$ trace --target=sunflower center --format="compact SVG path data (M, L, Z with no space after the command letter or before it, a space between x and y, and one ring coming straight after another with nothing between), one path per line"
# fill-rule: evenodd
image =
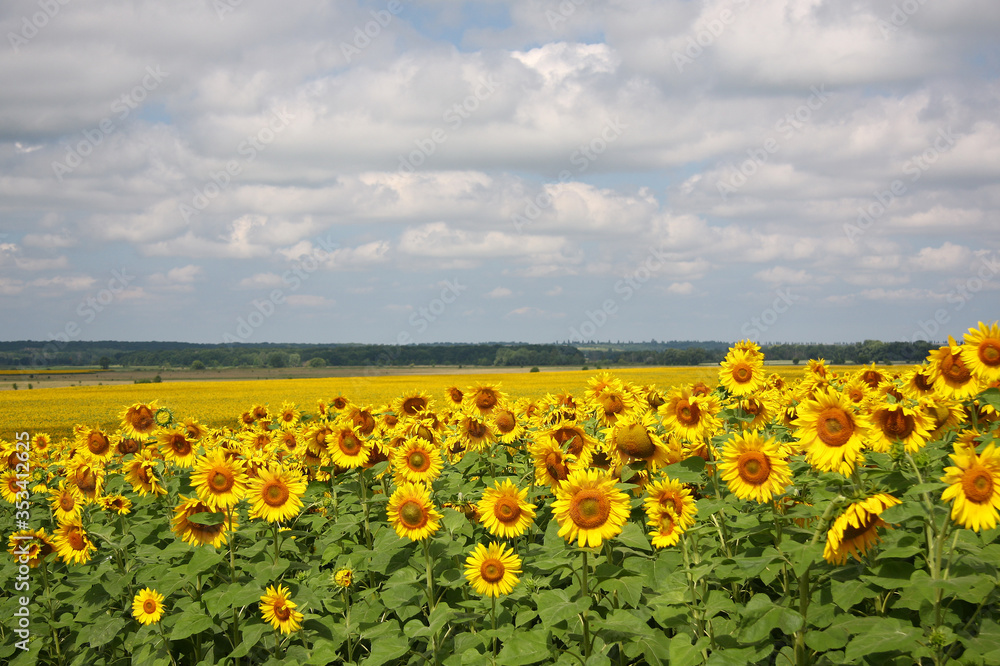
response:
M480 573L484 581L493 584L497 583L503 579L505 574L505 568L502 562L496 559L489 559L484 561L480 568Z
M861 380L867 384L870 388L876 388L881 381L883 381L883 376L878 371L872 370L867 370L861 375Z
M455 387L453 387L448 390L448 394L451 401L457 404L462 402L464 395L462 391Z
M129 412L129 422L135 430L141 433L146 433L154 427L155 422L153 413L147 406L143 405L136 409Z
M508 497L502 497L495 502L494 507L494 515L499 522L506 524L515 523L519 518L521 514L521 508L515 499Z
M655 446L645 427L640 424L630 424L619 429L617 440L619 450L634 458L647 459L654 455L655 451Z
M942 371L949 381L958 384L963 384L967 382L971 379L971 373L962 361L959 355L953 353L942 362Z
M170 446L175 455L182 457L189 455L192 449L191 445L183 435L176 435L171 439Z
M505 434L511 432L516 426L516 421L513 414L508 411L502 411L496 417L495 422L499 431Z
M914 377L914 384L920 391L925 392L929 392L933 390L933 385L929 382L928 378L925 374L917 372Z
M912 434L914 427L914 421L913 417L905 414L900 410L886 410L881 417L881 427L884 433L890 438L900 440L905 440Z
M978 351L978 356L981 362L986 365L995 367L1000 365L1000 340L988 339L979 344Z
M845 445L850 439L854 431L853 422L845 411L838 407L828 407L821 412L817 421L817 432L820 439L827 445L833 447L839 447Z
M66 512L72 511L76 505L76 501L71 495L67 493L63 493L60 499L59 505L62 510Z
M483 411L491 410L498 402L498 396L493 391L487 390L483 390L476 394L475 403L478 408Z
M78 551L85 549L86 545L84 537L80 530L74 529L67 533L66 539L72 549Z
M88 448L93 455L101 455L107 452L110 447L110 442L106 436L98 432L93 432L88 438Z
M374 418L368 412L363 411L356 414L353 419L354 424L362 435L366 436L371 434L374 430L376 424Z
M262 498L265 503L273 507L282 507L288 500L290 496L289 490L285 484L279 481L272 481L263 488Z
M155 614L157 607L156 601L153 599L146 599L143 603L142 607L145 614Z
M402 404L402 411L404 414L412 416L425 409L427 405L427 401L421 397L409 397Z
M411 499L403 503L399 509L399 516L402 523L409 529L418 529L424 526L427 521L427 515L421 503Z
M696 425L700 418L700 410L696 404L691 404L687 399L683 399L677 403L676 414L677 420L685 426L690 427Z
M555 441L566 448L570 454L578 456L582 451L584 443L580 433L574 429L570 428L560 428L552 434Z
M978 464L966 471L962 479L962 489L967 499L978 504L984 504L990 502L993 495L993 480L991 472L983 466Z
M407 466L411 471L420 472L426 472L430 466L430 459L423 451L412 451L407 458Z
M210 485L213 491L218 492L224 492L228 491L233 487L235 480L233 475L227 470L217 469L212 474L210 482Z
M758 486L766 482L770 476L771 470L771 466L770 461L766 455L759 451L747 451L742 454L737 463L738 474L743 481L748 484Z
M466 431L469 436L476 439L483 439L487 434L487 429L484 423L474 420L470 420L467 426Z
M577 526L584 529L593 529L603 526L607 521L610 515L610 503L604 494L593 489L585 489L576 493L571 501L569 511L570 517Z
M283 600L277 600L274 604L273 611L276 618L283 622L288 620L291 616L291 609L287 607Z
M148 470L145 466L139 465L135 472L136 479L137 477L141 483L145 485L150 485L150 478Z
M605 396L602 402L605 414L619 414L625 410L625 406L620 396L613 394Z
M87 493L95 491L97 486L97 476L88 468L84 467L79 469L75 476L75 481L78 488L83 492Z
M343 453L353 456L358 454L362 447L360 441L351 433L346 433L340 440L340 448Z
M558 452L550 452L545 459L545 467L548 474L554 479L561 481L565 480L568 476L568 471Z
M738 383L748 383L753 377L753 369L745 363L741 363L734 367L731 373L733 379Z

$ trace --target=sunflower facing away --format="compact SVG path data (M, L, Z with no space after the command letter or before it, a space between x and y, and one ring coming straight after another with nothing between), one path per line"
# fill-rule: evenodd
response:
M422 484L405 483L397 487L391 496L387 505L387 516L397 534L415 541L423 540L438 530L442 516L435 508L431 502L429 489Z
M879 541L878 527L889 527L879 516L887 508L899 504L899 500L888 494L880 493L872 497L852 504L836 519L828 532L823 557L832 564L840 565L845 564L849 555L860 561L861 556Z
M943 491L942 499L952 502L951 519L976 532L995 527L1000 519L1000 452L992 442L981 453L977 455L972 447L961 448L957 446L955 452L950 456L955 466L945 468L945 475L941 480L950 486Z
M491 541L488 547L478 543L466 560L465 575L467 579L477 593L484 596L496 597L502 594L509 594L518 583L521 570L521 558L505 545Z
M285 521L298 515L303 507L302 496L306 493L307 481L301 472L273 465L271 467L258 469L258 477L249 482L247 497L251 504L249 515L252 519L261 518L269 522Z
M228 458L222 449L217 449L207 455L199 457L190 476L190 482L201 500L214 509L224 509L236 505L246 494L248 478L239 459Z
M624 492L615 488L615 478L599 469L591 468L572 472L568 477L555 491L556 498L552 505L553 512L560 526L559 535L571 543L576 540L579 547L600 547L603 541L617 536L628 519L630 511L630 499Z
M296 610L297 604L291 600L289 588L280 584L276 586L268 586L264 594L260 599L260 609L264 620L270 623L275 630L279 630L284 634L288 634L301 628L301 622L304 617L302 613Z
M532 523L535 516L535 508L526 501L528 489L519 489L510 480L494 481L494 488L485 490L477 507L483 524L492 535L500 537L516 537L522 535Z
M719 468L722 478L734 494L741 499L764 503L769 502L774 495L781 494L792 482L789 464L781 454L780 446L774 438L765 439L760 433L743 433L726 442L722 452Z
M822 471L833 472L847 476L851 474L862 454L863 444L870 431L870 424L866 417L856 412L848 397L833 390L817 391L814 399L808 399L798 405L795 434L812 466Z
M88 562L96 549L79 520L73 520L64 523L60 523L53 535L53 544L56 548L57 554L67 564L73 563L80 564Z
M132 604L132 610L134 618L142 624L147 625L157 623L162 617L165 607L163 603L165 597L153 589L147 587L135 595Z

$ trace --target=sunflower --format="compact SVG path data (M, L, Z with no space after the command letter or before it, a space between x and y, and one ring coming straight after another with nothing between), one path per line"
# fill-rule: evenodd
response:
M421 437L412 437L405 440L392 454L393 466L399 483L412 482L432 483L440 475L443 469L442 458L439 448Z
M425 539L439 529L442 516L435 508L431 502L429 489L424 484L404 483L396 488L390 497L387 507L387 516L398 536L408 538L414 541Z
M193 418L186 418L182 423L185 432L188 439L194 441L202 438L208 433L208 429Z
M563 451L571 456L580 465L587 466L600 445L597 440L587 433L586 428L575 420L568 420L555 423L551 428L536 435L535 442L552 442Z
M668 507L651 509L647 506L647 524L653 528L649 533L653 547L662 548L676 545L679 541L682 534L686 531L686 527L682 524L672 509Z
M262 518L269 522L277 522L287 520L297 516L303 507L302 499L307 487L307 481L301 472L274 465L270 467L258 470L258 477L250 480L246 497L251 501L250 518Z
M734 396L741 397L754 394L764 387L765 381L763 362L763 355L746 349L730 349L721 365L719 373L719 382Z
M19 493L26 491L26 480L18 478L18 474L13 468L0 474L0 496L7 502L11 504L16 504Z
M825 390L817 393L814 399L808 399L798 405L794 434L805 452L808 462L819 470L838 473L847 476L854 470L871 427L866 416L856 413L848 397L833 390Z
M213 509L225 509L236 505L246 494L248 479L241 460L228 458L222 449L217 449L206 455L198 458L190 475L190 483L202 501Z
M887 453L895 442L901 442L908 453L914 453L926 444L930 435L929 429L932 423L925 410L919 407L911 407L901 403L885 402L871 412L873 427L867 443L872 450Z
M518 489L516 485L509 480L494 481L494 488L485 490L477 507L482 523L491 534L498 537L516 537L522 535L532 523L535 516L535 508L527 500L528 489Z
M81 457L70 460L66 467L66 479L79 493L81 497L93 502L101 493L105 476L105 471L103 465Z
M576 540L579 547L600 547L603 541L619 534L630 514L630 501L625 493L615 488L615 478L597 468L573 471L555 491L556 498L552 505L553 512L560 526L559 534L569 542Z
M888 494L880 493L862 501L853 503L836 519L828 532L823 557L832 564L841 565L845 564L849 555L860 561L861 556L879 541L878 527L889 527L879 516L887 508L899 504L899 500Z
M790 469L787 461L781 454L780 445L772 438L765 439L759 432L738 434L726 443L723 449L719 465L721 477L736 496L744 500L751 500L762 504L770 501L773 496L780 494L792 483Z
M554 489L567 479L571 471L576 465L576 457L564 452L560 445L551 439L548 438L532 445L529 449L534 461L536 483L546 485Z
M109 461L115 453L115 449L112 445L111 440L106 433L95 427L87 430L83 435L76 440L76 449L81 456L89 457L96 462L101 463Z
M956 446L955 451L950 457L956 466L944 468L945 474L941 480L950 486L943 491L942 500L952 501L951 516L953 520L977 532L995 527L1000 519L1000 452L993 443L989 443L981 454L977 455L974 448Z
M646 469L654 471L660 467L668 464L669 450L656 432L657 421L653 415L647 412L619 418L615 425L604 430L604 449L616 470L633 462L642 462L646 464Z
M155 590L147 587L135 595L132 604L133 617L139 622L144 625L156 624L162 617L165 607L163 603L165 597Z
M120 515L128 515L131 511L132 503L130 499L120 494L116 494L99 498L98 503L105 511L113 511Z
M358 428L343 422L338 425L327 439L328 451L334 464L343 468L351 469L363 466L368 462L372 449Z
M449 442L449 445L460 444L464 450L481 452L487 450L495 440L495 435L486 420L487 417L474 414L464 414L459 419L455 433Z
M432 411L432 401L429 395L421 391L411 391L403 394L396 398L392 403L391 410L398 415L411 417L416 416L426 411Z
M296 610L297 604L291 600L289 589L287 586L279 584L278 586L268 586L264 594L260 599L260 609L264 620L270 623L275 630L279 630L284 634L288 634L301 628L301 623L304 617L302 613Z
M349 405L344 412L344 418L348 419L351 425L360 436L368 438L374 432L377 425L377 422L373 414L374 408L370 406L362 407L355 405Z
M160 451L166 461L171 462L176 466L182 468L189 468L194 464L196 457L196 448L188 438L186 430L182 427L160 433L159 438Z
M586 404L589 410L596 415L599 424L605 427L614 426L620 419L632 417L639 410L640 406L645 407L645 401L640 399L630 385L606 375L610 381L600 382L598 390L591 390L586 397Z
M504 444L512 444L521 438L524 434L526 430L524 425L519 419L514 407L506 401L502 401L488 417L488 423L499 441Z
M60 523L53 535L53 543L59 556L67 564L74 563L83 564L89 561L96 549L79 520L74 519L69 521Z
M965 366L982 381L989 382L1000 380L1000 325L995 321L989 326L982 322L978 322L978 328L970 328L964 336L964 343L960 348L960 354Z
M765 427L774 417L778 410L778 402L774 397L771 391L765 390L754 396L747 396L738 400L736 405L746 416L750 417L751 421L739 421L739 427L744 430L756 430Z
M167 490L162 484L156 474L156 467L157 463L152 449L144 449L123 466L126 475L126 479L132 486L134 491L143 496L150 494L155 496L166 494Z
M697 512L697 507L695 499L690 490L679 481L665 476L660 479L646 484L644 491L646 495L643 501L647 516L651 516L658 511L670 510L682 531L694 525Z
M688 440L694 442L711 437L720 426L721 422L716 415L721 410L721 403L714 395L694 395L690 388L676 387L668 392L666 401L658 410L667 429L673 431Z
M14 532L9 536L8 551L20 565L25 563L31 568L36 568L45 558L56 551L56 547L49 539L44 528L40 528L36 530L21 530Z
M137 453L142 450L143 446L141 442L134 438L119 436L115 449L119 456L125 456Z
M353 571L350 567L337 570L333 576L334 583L340 587L345 589L350 588L353 582Z
M449 404L454 407L461 407L464 399L464 393L456 386L451 386L445 389L445 395Z
M301 412L294 403L287 401L283 402L275 419L281 428L293 428L298 424L301 417Z
M465 576L476 592L484 596L496 597L502 594L509 594L519 581L519 575L521 571L521 558L505 545L495 542L491 542L488 547L478 543L466 560Z
M957 344L952 336L948 337L949 344L930 352L927 358L931 366L931 370L935 392L941 396L961 401L974 396L980 391L980 381L966 364L965 359L969 354L962 354L962 347Z
M122 415L122 428L127 436L141 439L153 433L156 428L155 416L157 409L155 401L150 403L136 403L126 409Z
M210 544L216 549L227 542L227 535L226 514L221 511L215 511L197 498L188 498L180 496L181 504L174 509L174 514L171 530L185 542L195 546ZM215 514L213 524L204 524L189 520L194 516L202 513ZM235 530L237 526L234 520L230 530Z

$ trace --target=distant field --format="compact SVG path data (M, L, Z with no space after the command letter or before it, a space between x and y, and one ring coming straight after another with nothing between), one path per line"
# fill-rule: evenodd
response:
M444 390L453 385L463 389L483 383L497 384L512 398L541 397L548 393L567 391L580 395L598 370L555 370L530 373L525 368L514 371L465 373L451 369L401 369L409 373L396 375L250 380L233 378L228 380L210 379L212 371L197 373L207 379L202 381L166 381L159 383L72 386L3 392L0 414L0 438L11 440L15 432L46 433L56 437L70 435L74 424L97 425L110 430L117 430L123 410L132 403L156 400L159 405L170 408L179 418L193 417L210 426L235 425L239 414L256 404L264 404L276 409L285 401L293 402L308 413L313 411L318 400L342 395L357 403L378 407L409 391L422 391L431 396L438 407L444 406ZM713 387L717 382L717 368L713 366L620 369L612 371L616 377L641 385L653 384L662 391L674 385L703 381ZM768 368L789 380L800 377L805 366L780 365ZM836 372L849 372L859 366L836 366Z

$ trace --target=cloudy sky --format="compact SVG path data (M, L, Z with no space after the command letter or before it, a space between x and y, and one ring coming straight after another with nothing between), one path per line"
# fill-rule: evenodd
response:
M612 0L406 1L122 0L7 0L0 10L0 298L2 339L167 340L198 342L373 342L633 340L841 341L960 337L970 325L1000 317L1000 4L991 0Z

